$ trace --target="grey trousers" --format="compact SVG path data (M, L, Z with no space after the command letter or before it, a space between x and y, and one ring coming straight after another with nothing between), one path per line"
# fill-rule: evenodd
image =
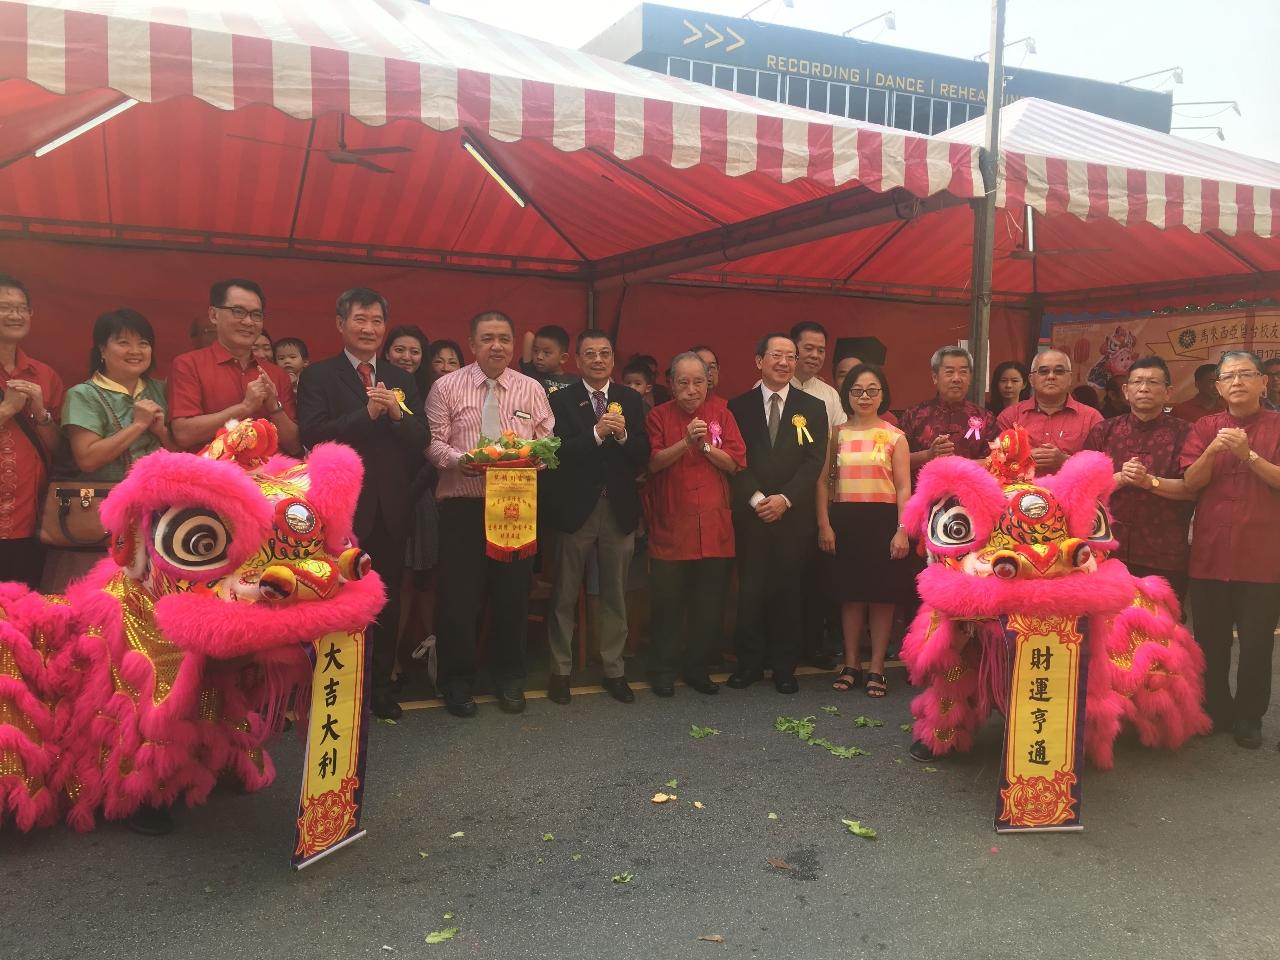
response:
M571 674L573 665L573 639L577 601L583 580L586 560L593 546L597 548L600 580L599 611L600 640L599 644L605 677L620 678L626 674L623 653L628 633L625 601L626 580L634 551L634 533L622 533L606 498L601 498L585 522L576 532L557 532L554 579L548 635L554 673L564 676Z

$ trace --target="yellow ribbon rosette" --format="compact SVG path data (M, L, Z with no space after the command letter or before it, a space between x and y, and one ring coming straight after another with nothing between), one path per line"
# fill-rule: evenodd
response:
M615 401L608 404L606 412L616 415L620 415L624 412L621 404Z
M876 462L887 463L888 459L887 445L890 439L890 435L888 431L882 430L876 430L872 432L873 447L871 453L871 459Z
M807 442L812 444L813 438L807 428L807 418L800 414L796 414L791 418L791 422L796 431L796 440L798 445L802 445Z
M412 411L408 407L405 402L405 395L403 390L399 388L393 388L392 393L395 396L399 406L405 414L412 415Z

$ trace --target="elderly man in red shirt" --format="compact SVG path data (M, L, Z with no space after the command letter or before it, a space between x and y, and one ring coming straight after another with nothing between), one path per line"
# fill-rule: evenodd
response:
M710 382L706 361L695 351L678 354L671 367L671 382L676 398L651 410L646 422L651 451L648 469L650 477L642 496L649 541L653 647L651 654L652 689L657 696L672 697L677 670L691 688L705 694L715 694L719 688L709 677L709 662L722 632L721 617L735 548L729 477L746 467L746 447L736 422L725 401L709 392ZM680 639L682 631L686 637L682 654Z
M946 346L935 351L931 360L932 379L936 387L936 395L905 411L898 424L908 439L912 469L917 470L929 461L939 456L956 455L975 460L982 459L990 455L990 443L996 436L995 419L990 411L966 399L972 379L973 360L968 350L959 346Z
M1160 357L1148 356L1133 362L1122 389L1131 411L1095 425L1085 441L1085 449L1100 451L1112 457L1117 487L1110 500L1115 536L1120 545L1116 555L1136 577L1159 576L1167 580L1181 600L1188 584L1188 533L1196 494L1185 487L1179 457L1192 425L1163 411L1172 390L1168 366Z
M1071 397L1072 363L1070 357L1055 348L1040 351L1033 361L1030 372L1033 397L1004 408L997 420L997 428L1002 431L1018 425L1027 430L1033 445L1032 454L1039 475L1055 473L1071 455L1082 449L1089 432L1102 418L1098 410L1079 403Z
M1225 352L1218 362L1218 389L1228 409L1197 420L1181 454L1187 488L1201 491L1194 521L1190 565L1190 593L1195 635L1206 655L1206 707L1218 731L1230 726L1237 744L1254 750L1261 745L1261 719L1269 705L1275 628L1280 620L1280 414L1261 408L1267 382L1260 359L1250 352ZM1230 691L1229 672L1234 626L1240 647L1234 700Z
M43 548L37 539L35 526L39 501L44 492L49 460L60 440L57 412L61 410L64 390L61 378L51 367L25 354L19 346L31 330L32 311L27 287L15 277L0 274L0 387L4 388L0 406L0 581L17 581L37 590L43 569Z
M207 347L178 355L172 362L166 390L172 435L178 446L193 451L207 444L228 421L264 418L276 426L281 450L292 455L302 453L293 388L287 373L273 363L253 358L252 349L263 328L265 299L260 287L251 280L235 279L216 282L210 292L209 319L216 331L216 341Z

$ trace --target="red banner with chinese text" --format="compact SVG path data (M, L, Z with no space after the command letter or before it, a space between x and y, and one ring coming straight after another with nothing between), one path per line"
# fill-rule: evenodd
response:
M1092 320L1088 322L1054 322L1050 328L1051 345L1073 357L1074 383L1090 383L1103 390L1111 377L1126 375L1130 364L1140 356L1155 355L1167 360L1173 381L1173 402L1183 401L1195 396L1194 370L1204 363L1216 363L1222 353L1232 350L1251 351L1265 360L1280 355L1280 307L1270 306L1245 307Z
M1081 830L1079 771L1083 763L1083 732L1087 670L1084 659L1086 619L1069 616L1036 616L1013 614L1005 618L1005 631L1011 657L1010 686L1000 793L1000 807L995 824L998 832L1033 831Z
M296 871L364 835L359 827L363 796L366 731L364 723L365 638L362 631L332 633L312 643L313 674L302 792L298 812L295 848L291 862Z

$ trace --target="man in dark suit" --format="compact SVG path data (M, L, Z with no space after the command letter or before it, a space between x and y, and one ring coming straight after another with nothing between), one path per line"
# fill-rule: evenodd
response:
M302 441L308 448L329 440L349 445L361 456L365 471L354 519L354 532L385 586L388 601L367 634L372 651L371 706L376 717L397 720L402 711L391 692L406 536L412 517L410 486L431 438L413 377L378 356L387 328L387 302L381 294L364 287L345 291L337 300L337 327L343 341L343 352L304 368L297 387L297 403Z
M739 595L736 635L738 667L727 683L740 690L763 678L764 667L770 667L779 693L795 693L798 688L794 675L802 627L802 571L817 534L815 506L816 484L825 460L828 431L827 411L822 401L791 386L797 362L797 347L785 334L770 334L762 339L755 354L762 383L728 403L747 446L747 468L733 478L734 525L739 569Z
M600 647L606 691L623 703L634 702L634 694L626 682L623 651L627 637L625 594L640 506L635 477L645 469L650 451L642 397L632 389L609 381L616 361L611 336L601 329L587 329L577 337L577 363L583 377L549 395L557 434L562 439L559 470L543 472L540 502L545 521L557 530L552 605L548 634L553 664L547 698L559 704L569 703L574 613L590 548L596 547L599 572Z

